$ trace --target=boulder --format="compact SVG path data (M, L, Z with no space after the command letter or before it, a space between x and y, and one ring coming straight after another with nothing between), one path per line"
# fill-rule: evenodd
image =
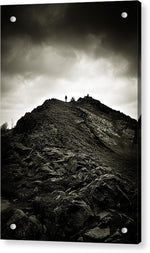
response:
M91 229L84 234L84 236L85 240L90 241L101 241L107 238L110 234L110 229L109 227L101 229L102 228L96 227L92 229Z
M11 239L32 240L37 240L41 238L43 232L42 225L35 216L32 216L28 217L22 210L18 209L6 208L2 213L2 239ZM16 229L12 230L10 227L11 224L15 224L16 225Z

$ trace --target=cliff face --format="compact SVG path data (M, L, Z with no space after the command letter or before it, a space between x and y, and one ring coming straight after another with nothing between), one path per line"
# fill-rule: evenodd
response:
M137 228L137 170L137 131L138 125L136 121L112 109L89 97L81 98L76 102L67 103L54 99L45 101L43 105L36 108L30 113L26 113L17 123L15 128L2 135L2 238L52 240L86 241L107 242L129 242L136 243L139 239ZM121 227L128 227L128 234L121 234ZM9 225L14 222L17 226L17 230L10 230Z

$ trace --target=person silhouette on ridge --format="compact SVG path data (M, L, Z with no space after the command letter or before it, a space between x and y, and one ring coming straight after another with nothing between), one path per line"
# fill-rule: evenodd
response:
M65 102L67 102L67 95L65 95Z

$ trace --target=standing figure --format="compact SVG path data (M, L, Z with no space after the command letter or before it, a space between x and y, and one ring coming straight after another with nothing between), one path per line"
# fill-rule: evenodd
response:
M65 95L65 102L67 102L67 95Z

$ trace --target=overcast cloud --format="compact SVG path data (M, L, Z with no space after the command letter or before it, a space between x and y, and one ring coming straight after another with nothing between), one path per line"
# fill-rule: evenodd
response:
M60 4L43 5L9 6L2 7L2 108L1 113L2 119L2 123L6 121L10 124L12 119L14 123L22 116L44 102L44 100L54 97L63 100L65 95L68 95L69 100L73 95L77 100L80 96L84 96L88 93L94 98L98 99L103 103L132 117L137 119L138 65L137 61L138 57L138 51L137 10L138 2L124 2L104 3ZM128 19L121 18L121 11L128 11ZM9 19L13 15L17 17L17 23L11 23Z

